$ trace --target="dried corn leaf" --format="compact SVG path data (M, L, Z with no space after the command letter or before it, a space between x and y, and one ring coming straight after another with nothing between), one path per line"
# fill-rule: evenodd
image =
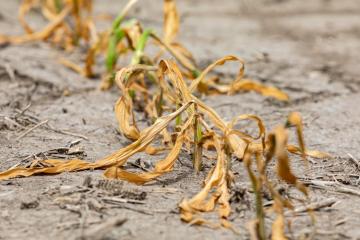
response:
M83 76L87 77L87 73L86 73L85 69L73 62L69 60L62 58L60 58L59 61L61 64L70 69L78 73Z
M27 42L42 40L46 40L50 35L54 33L55 29L60 25L69 14L71 10L71 7L67 6L66 6L55 19L46 26L42 31L36 32L22 36L14 36L8 37L10 36L4 36L0 37L0 41L1 40L0 44L5 43L19 44Z
M275 141L275 155L278 161L277 164L277 169L279 177L288 183L291 184L295 185L298 189L306 195L307 195L307 191L306 187L302 184L292 172L290 168L289 160L287 151L287 146L288 134L286 130L283 126L280 126L275 129L273 134Z
M144 150L155 138L161 131L167 127L169 123L175 119L177 115L178 115L184 111L193 104L193 102L189 102L173 113L160 118L151 126L143 130L140 134L138 140L114 153L94 163L76 159L64 161L60 160L50 160L36 161L36 163L44 163L46 167L38 167L34 166L29 168L19 167L0 173L0 180L4 180L21 176L27 177L36 174L53 174L71 171L77 171L90 169L105 168L113 166L122 166L126 162L128 158L135 154Z
M134 82L138 75L146 71L156 70L156 68L147 66L139 65L135 65L127 68L124 68L119 71L116 76L116 82L122 92L122 96L118 100L115 105L115 112L119 125L119 131L124 134L128 138L132 140L137 140L140 135L138 127L136 126L135 117L133 111L133 102L132 98L129 93L130 89L130 85Z
M35 163L41 163L47 167L38 167L34 166L29 168L19 167L14 168L0 173L0 180L5 180L16 177L27 177L32 175L41 174L54 174L71 171L76 171L85 170L89 169L96 168L96 164L77 159L64 161L60 160L49 159L47 160L39 161L35 161Z
M227 144L228 144L237 158L242 159L244 155L246 148L251 148L251 152L255 152L255 149L258 148L257 151L262 151L265 147L265 127L261 119L255 115L245 114L239 116L235 118L228 124L226 132L225 132ZM247 134L234 129L236 122L240 120L245 120L247 119L254 120L258 123L259 133L258 137L252 137ZM253 142L249 146L249 142L255 140L261 138L262 142L261 146Z
M242 114L244 115L240 115L232 119L232 120L228 126L229 129L233 129L229 132L229 134L234 133L245 138L248 138L254 140L261 139L259 138L264 139L265 137L266 132L264 123L263 123L262 119L255 115L249 114ZM258 126L259 132L258 136L254 137L251 136L245 133L239 132L240 131L235 131L234 128L236 124L239 120L251 120L256 121Z
M154 33L151 34L152 37L156 42L157 43L161 45L167 49L170 54L185 68L191 72L193 72L197 70L197 69L192 61L192 59L190 59L182 52L180 52L178 47L174 47L173 45L166 42L162 40Z
M112 167L107 169L104 174L106 177L124 180L140 185L150 181L172 170L175 163L181 150L183 144L185 140L185 132L193 120L193 115L187 121L182 128L176 139L175 145L173 147L166 158L158 162L155 166L154 171L150 172L142 173L138 174L129 172L117 167Z
M257 229L258 227L258 220L256 219L257 220L252 220L248 222L247 221L246 227L249 232L250 238L250 240L259 240Z
M282 91L274 87L265 86L259 83L257 83L251 80L243 79L242 80L236 81L231 84L226 92L230 94L237 93L235 92L242 91L254 91L264 96L267 96L275 98L282 101L288 101L289 99L288 95Z
M299 113L295 112L293 112L289 114L288 119L286 125L289 126L295 126L296 128L298 142L299 144L299 148L302 154L303 159L306 161L305 152L305 145L303 135L303 126L302 119Z
M174 41L179 30L180 21L178 13L176 7L175 0L164 0L164 41L168 43L172 43Z
M282 214L278 214L276 219L275 220L272 225L272 235L271 239L274 240L287 240L287 239L286 235L285 237L284 228L285 227L284 220L285 222L284 217Z
M250 80L243 79L245 62L241 59L235 56L229 55L224 57L217 60L206 68L201 74L198 78L193 81L190 87L192 93L195 89L206 94L209 94L215 90L215 93L222 94L228 93L229 94L233 94L239 91L255 91L265 96L270 96L275 98L279 100L288 101L288 95L274 87L268 87ZM224 64L229 61L238 61L240 64L240 68L235 80L230 84L220 84L212 80L206 79L206 77L215 67L220 66Z
M19 8L18 16L20 24L21 24L27 34L29 34L33 33L33 30L28 23L27 23L25 19L25 15L36 5L39 3L39 0L24 0L21 4Z
M199 212L209 212L214 210L217 203L219 204L219 215L221 219L225 220L229 215L231 210L228 202L229 196L227 185L227 164L224 150L221 145L220 141L218 137L214 136L214 141L218 156L217 162L215 167L209 174L202 190L191 199L189 200L185 199L179 204L181 215L181 219L184 221L199 224L203 224L208 222L204 221L196 215ZM229 226L227 221L223 221L225 226ZM210 195L209 197L210 190L216 190Z
M333 157L331 154L324 152L316 150L313 150L305 149L304 153L306 154L304 155L311 157L321 159L331 158ZM302 151L300 148L300 147L293 145L287 145L287 149L290 153L302 155Z
M115 105L115 112L117 120L118 120L119 126L120 131L128 138L133 140L137 140L140 136L140 132L136 125L135 119L133 111L132 100L128 93L124 92L124 95L119 98Z
M181 44L177 42L172 42L171 45L176 51L180 53L188 59L193 65L194 66L196 66L195 59L191 52Z
M228 55L217 60L213 63L208 66L205 70L201 72L200 76L195 79L191 84L189 88L191 92L193 92L198 88L199 84L202 84L207 85L207 82L205 78L209 72L211 72L215 67L223 65L227 62L230 61L238 61L240 64L240 68L238 73L237 78L242 78L244 74L244 61L241 59L237 57L232 55Z
M144 150L155 138L159 134L168 126L171 121L172 121L180 114L190 107L195 102L188 102L174 112L166 116L161 117L157 119L153 125L141 131L139 138L137 140L126 147L111 155L97 162L103 166L111 166L115 165L117 166L121 166L125 163L128 158L136 153Z

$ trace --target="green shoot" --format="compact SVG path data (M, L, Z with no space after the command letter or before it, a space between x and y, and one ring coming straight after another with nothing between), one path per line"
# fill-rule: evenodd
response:
M136 46L135 52L133 57L131 61L131 65L133 65L141 63L141 57L143 56L145 47L148 39L150 35L152 32L153 31L149 29L145 29L140 38Z

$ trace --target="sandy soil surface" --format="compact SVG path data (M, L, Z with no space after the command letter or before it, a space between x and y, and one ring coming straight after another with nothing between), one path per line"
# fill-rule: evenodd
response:
M287 234L293 239L360 239L360 203L359 199L360 167L350 158L348 154L360 160L359 148L360 94L359 64L360 38L360 6L358 0L317 0L309 1L287 0L267 0L257 1L245 0L207 1L183 0L178 2L182 20L180 39L194 54L201 67L227 54L234 54L247 60L247 75L266 84L279 87L290 95L291 101L285 104L252 93L240 94L233 96L214 96L206 98L206 102L227 119L243 113L257 114L264 119L269 129L284 121L290 111L299 111L304 118L306 143L309 148L326 151L336 158L319 160L312 159L307 169L298 157L293 158L292 165L299 177L308 182L337 182L336 186L310 186L312 202L317 202L332 198L337 202L330 207L323 208L316 212L316 224L312 223L308 215L304 214L291 218L292 231ZM245 225L255 216L249 181L241 162L233 163L237 183L233 191L231 221L240 233L240 237L227 230L214 230L202 227L192 227L179 221L177 205L182 198L193 196L200 188L203 179L212 163L207 163L205 171L197 176L192 170L189 156L183 154L174 171L145 186L139 187L129 184L104 180L101 171L66 173L54 176L37 176L0 182L0 239L233 239L249 239ZM119 96L117 88L105 93L98 90L99 79L87 80L57 63L57 59L66 54L44 43L35 43L18 46L0 46L0 170L5 170L18 163L26 161L34 154L61 157L69 154L57 150L56 154L48 150L62 148L79 157L94 161L126 145L128 141L118 133L113 108L114 103ZM22 30L17 20L18 1L0 0L0 30L2 34L20 34ZM133 14L149 26L160 31L162 24L160 0L142 0ZM29 119L48 120L49 125L43 125L21 139L16 139L24 130L7 119L20 115L20 121L29 122ZM99 13L106 12L115 15L125 1L97 0L95 10ZM97 227L115 218L121 222L115 227L97 233ZM236 71L237 66L229 64L219 70L219 74L230 75ZM130 203L113 203L111 199L121 196L134 200ZM44 22L35 15L32 20L34 26L41 26ZM297 192L283 185L285 193L296 197ZM159 157L150 159L138 154L141 160L150 164ZM61 133L61 131L84 135L88 139ZM24 114L20 113L30 102L31 106ZM72 59L79 59L79 54L72 54ZM64 96L64 91L70 92L70 96ZM208 219L217 220L215 214ZM352 189L347 194L344 189Z

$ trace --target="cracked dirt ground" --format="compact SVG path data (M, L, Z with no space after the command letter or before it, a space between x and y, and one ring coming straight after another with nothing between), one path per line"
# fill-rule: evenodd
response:
M183 0L177 3L182 17L180 41L192 51L201 67L227 54L234 54L247 60L246 70L249 77L280 88L289 94L291 101L285 104L251 93L228 96L211 96L205 101L227 119L243 113L257 114L265 120L268 130L283 122L289 112L298 110L304 118L306 143L309 148L330 152L335 158L319 160L312 159L307 169L298 157L293 157L292 165L299 178L305 181L331 182L354 191L351 195L333 187L310 186L312 202L334 198L336 203L317 212L315 227L306 213L292 219L292 231L287 235L294 239L360 239L360 198L359 194L360 169L349 156L359 159L360 83L359 75L360 27L360 6L358 0L317 0L309 1L287 0L269 0L253 1L247 0L207 1ZM193 196L199 189L211 162L199 176L191 171L189 157L183 154L174 171L143 187L137 187L127 183L121 184L103 182L102 171L90 171L75 173L66 173L54 176L37 176L0 182L0 239L73 239L88 238L96 226L113 217L126 218L126 222L99 235L99 239L213 239L249 239L245 224L254 217L254 212L249 180L240 162L233 165L236 176L236 192L241 195L239 201L232 201L233 214L231 218L234 225L240 232L240 237L227 230L214 230L202 227L192 227L180 222L176 206L182 198ZM44 43L35 43L18 46L1 46L0 53L0 170L5 170L33 154L67 146L79 137L54 132L46 124L20 139L15 140L24 130L7 119L15 116L31 102L31 107L21 116L23 121L35 117L41 121L48 120L53 129L70 131L88 137L69 150L76 154L89 160L96 160L126 145L128 141L117 133L113 106L120 93L117 89L106 92L97 91L99 80L87 80L58 64L57 59L65 54ZM19 1L0 0L0 30L2 34L20 34L22 30L16 18ZM147 25L161 31L161 0L142 0L133 13ZM115 15L125 1L106 1L95 1L95 9L98 13L105 12ZM119 196L119 192L139 203L110 203L112 198ZM233 74L237 66L229 64L219 69L218 74ZM35 16L32 21L35 26L43 24L41 19ZM295 197L297 192L284 186L284 191ZM138 155L143 162L151 164L151 159ZM14 72L14 78L9 77L9 72ZM69 96L63 95L64 91L70 92ZM216 215L208 218L216 221ZM80 56L73 54L74 60Z

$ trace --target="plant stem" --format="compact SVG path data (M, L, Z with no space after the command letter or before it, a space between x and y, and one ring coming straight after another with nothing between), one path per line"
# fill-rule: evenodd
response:
M201 75L201 71L197 69L194 69L191 71L194 78L196 78L200 76Z
M202 147L201 143L202 135L202 130L200 121L200 117L197 110L197 106L195 105L195 109L194 128L194 147L193 160L193 164L194 168L197 173L201 170L202 166Z
M157 116L160 117L161 117L163 110L163 91L164 90L160 89L160 93L159 97L156 101L156 106Z
M247 168L248 174L252 183L253 188L255 196L256 206L256 213L258 221L257 232L258 236L260 240L266 240L265 218L265 214L264 214L262 198L261 191L261 185L260 180L256 178L256 177L250 168Z
M118 15L114 21L113 22L112 27L112 31L114 31L119 28L119 27L126 16L130 9L137 1L138 0L130 0L120 13Z
M176 126L177 126L181 125L182 121L182 118L180 113L176 118L175 122ZM180 105L177 99L176 105L176 109L179 109Z
M153 30L147 29L146 28L140 37L140 38L136 46L135 52L133 57L131 61L131 65L138 64L141 62L141 57L143 56L145 47L148 39L152 31Z
M116 49L118 44L122 39L125 35L125 33L122 28L121 30L120 28L113 32L113 33L110 38L108 47L107 51L106 60L106 68L108 73L112 73L113 70L116 64L116 63L118 56L117 51Z
M256 209L257 217L259 222L258 227L258 233L261 240L265 240L266 239L265 224L265 218L263 208L262 198L260 190L256 190L258 191L255 191L256 199Z
M118 57L117 48L118 43L124 38L125 34L124 30L121 28L119 28L112 32L112 33L109 40L108 47L106 54L106 57L105 62L107 74L103 80L102 85L102 89L107 89L112 86L112 85L114 81L115 75L114 71Z
M136 95L135 90L131 89L130 90L129 88L128 93L131 98L131 99L135 99Z
M116 49L119 42L123 39L125 35L125 31L121 28L120 27L125 17L132 5L133 5L138 1L136 0L132 0L128 2L128 3L124 8L123 10L116 18L113 22L111 31L110 36L109 43L106 55L106 62L107 76L105 80L105 81L109 83L105 84L111 86L113 81L114 75L113 71L114 71L118 57L117 49ZM126 23L130 26L135 23L131 20Z

